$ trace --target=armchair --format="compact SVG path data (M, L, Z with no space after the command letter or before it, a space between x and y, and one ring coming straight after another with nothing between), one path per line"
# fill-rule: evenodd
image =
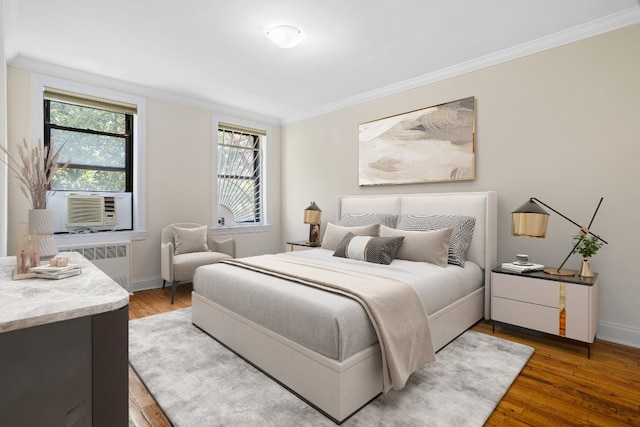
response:
M161 238L161 276L163 280L163 289L168 281L172 285L171 300L173 305L177 285L182 282L191 282L196 268L205 265L217 263L226 258L234 258L236 254L236 242L233 238L222 241L214 240L212 235L207 226L194 223L174 223L163 228Z

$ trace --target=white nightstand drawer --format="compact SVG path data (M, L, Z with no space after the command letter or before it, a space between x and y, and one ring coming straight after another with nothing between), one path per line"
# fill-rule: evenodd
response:
M551 307L496 297L494 296L491 309L493 320L520 326L539 331L559 335L560 309Z
M492 273L492 296L556 308L560 308L560 282L548 280L542 280L526 277L504 274L498 274Z

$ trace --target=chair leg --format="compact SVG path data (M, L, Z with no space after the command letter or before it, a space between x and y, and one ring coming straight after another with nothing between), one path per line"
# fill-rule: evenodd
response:
M174 299L175 293L177 286L177 282L175 281L173 281L172 284L171 300L171 304L175 303L174 302Z
M162 289L164 289L167 281L163 279L163 284Z

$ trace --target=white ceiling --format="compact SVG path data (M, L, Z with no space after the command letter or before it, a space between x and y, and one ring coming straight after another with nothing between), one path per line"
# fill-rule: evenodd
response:
M640 21L640 7L637 0L348 0L173 0L4 0L6 36L5 48L10 65L28 59L83 71L148 87L178 96L255 113L286 122L379 96L566 43ZM278 24L290 24L299 27L306 38L294 49L280 49L270 44L265 35L266 30Z

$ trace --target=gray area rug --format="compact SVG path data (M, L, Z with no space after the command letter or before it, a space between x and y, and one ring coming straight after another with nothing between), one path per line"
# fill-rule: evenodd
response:
M129 356L131 364L170 420L176 426L336 426L333 422L261 372L191 324L191 308L129 321ZM381 395L342 424L347 427L386 426L482 426L527 362L534 350L530 347L472 331L467 331L438 353L435 362L414 373L404 389Z

